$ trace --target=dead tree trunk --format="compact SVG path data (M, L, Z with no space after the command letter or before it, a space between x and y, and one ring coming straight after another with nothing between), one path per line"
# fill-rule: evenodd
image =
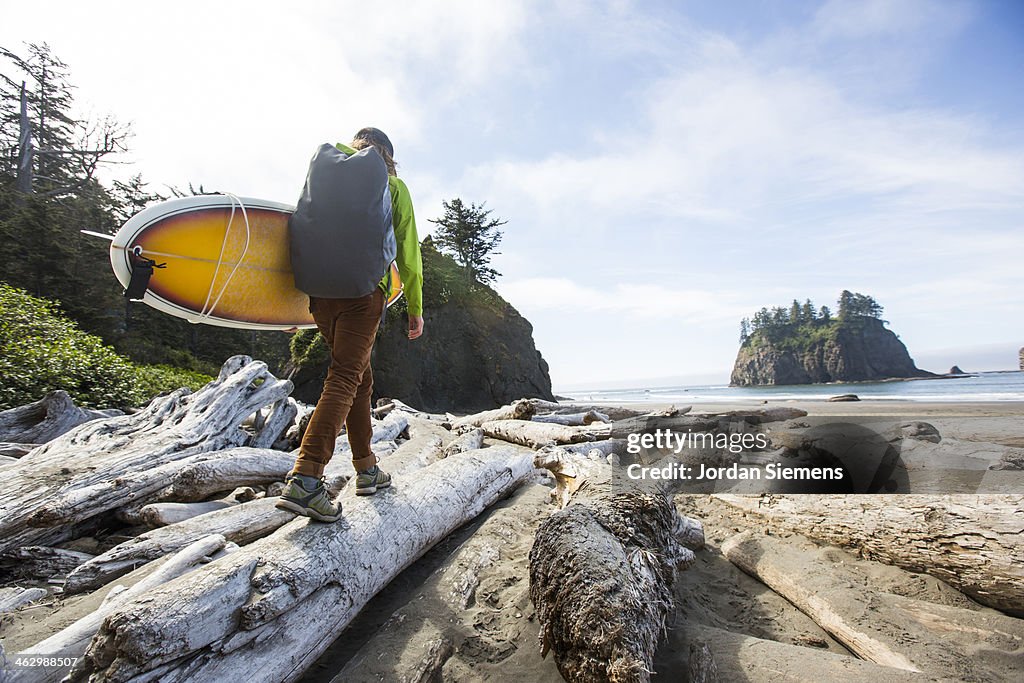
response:
M305 670L373 595L438 541L524 481L532 471L532 454L511 446L480 449L443 459L426 469L395 477L393 487L375 496L358 498L346 491L341 498L346 510L343 522L321 525L304 519L289 523L272 535L215 562L188 577L149 592L144 599L125 604L107 619L72 678L85 681L90 673L109 681L122 681L158 668L162 680L209 680L292 681Z
M192 395L185 388L154 400L147 408L135 414L89 422L52 441L22 458L19 463L5 468L0 487L0 550L33 543L67 538L69 526L109 510L130 505L166 486L172 473L188 458L242 444L249 436L238 425L256 409L279 400L291 391L291 382L278 380L269 373L265 364L241 355L226 361L219 378Z
M563 444L585 442L608 438L609 425L578 427L572 427L521 420L499 420L484 422L480 425L486 435L495 438L533 448L537 448L552 444Z
M1024 535L1024 495L987 495L769 496L756 497L717 495L720 500L763 517L768 528L793 531L824 542L857 551L866 558L937 577L985 605L1017 615L1024 615L1024 562L1022 558L1022 539Z
M470 415L452 421L452 429L463 427L480 427L484 422L500 420L528 420L535 414L535 408L529 400L520 400L511 404L496 409Z
M611 422L609 416L594 410L584 412L565 414L558 414L554 413L543 415L535 415L530 421L545 423L558 424L566 426L581 426L588 425L595 422L607 423Z
M1019 657L1024 637L1024 622L992 610L970 610L874 591L868 587L843 580L843 563L825 559L820 553L803 549L793 541L747 532L734 536L721 545L723 554L743 571L757 578L787 599L858 656L874 663L914 672L924 672L942 676L955 672L956 679L966 681L1001 680L1007 663ZM986 656L976 656L980 648Z
M530 594L539 618L542 657L552 650L561 675L569 682L649 681L656 645L673 602L671 589L676 571L689 565L696 558L680 541L682 522L669 497L663 490L611 490L611 467L601 458L554 450L539 454L535 464L553 471L567 505L540 525L530 555Z
M41 399L33 403L0 412L0 441L7 442L41 444L52 440L83 423L98 419L118 416L124 414L118 410L91 410L77 407L66 391L58 390L49 393Z

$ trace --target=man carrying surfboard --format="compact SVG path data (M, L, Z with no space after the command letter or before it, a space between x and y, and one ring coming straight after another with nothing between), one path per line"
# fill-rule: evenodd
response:
M297 288L310 295L310 311L332 355L323 391L307 427L298 456L277 506L319 521L334 522L341 518L341 504L332 501L325 487L323 473L334 452L336 438L343 422L347 429L356 477L356 495L370 495L391 485L391 477L379 468L371 448L371 398L373 385L370 355L391 289L390 264L394 259L402 280L408 309L408 339L416 339L423 333L422 302L422 262L411 197L405 183L396 176L393 147L386 134L375 128L362 128L350 144L322 145L312 160L303 193L289 223L292 267Z

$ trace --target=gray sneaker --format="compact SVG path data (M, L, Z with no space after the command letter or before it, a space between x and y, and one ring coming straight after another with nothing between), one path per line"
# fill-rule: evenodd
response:
M329 498L323 477L311 491L307 489L299 478L293 475L286 478L286 485L274 507L309 517L315 520L323 522L336 522L342 517L342 507L340 503L335 503Z
M369 470L357 473L355 494L362 496L374 494L380 489L386 488L391 486L391 476L383 471L376 465Z

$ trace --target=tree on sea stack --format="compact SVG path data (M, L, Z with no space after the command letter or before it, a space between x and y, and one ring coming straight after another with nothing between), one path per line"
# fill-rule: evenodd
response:
M450 252L466 270L467 280L487 284L502 274L490 267L490 256L500 243L503 235L498 228L508 222L490 216L492 210L484 208L486 203L479 205L472 203L467 207L461 199L455 198L451 202L443 201L445 215L438 219L429 219L438 227L433 238L440 250Z

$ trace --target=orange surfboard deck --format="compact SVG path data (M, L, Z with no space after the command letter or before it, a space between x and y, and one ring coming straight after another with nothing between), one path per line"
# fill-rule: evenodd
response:
M275 202L222 195L204 195L165 201L146 209L130 219L118 232L111 243L110 256L114 272L124 287L130 282L133 253L164 265L154 270L143 301L154 308L190 321L228 327L263 330L280 330L315 326L308 310L308 295L296 289L290 264L287 221L294 207ZM392 294L388 306L401 296L401 281L396 266L391 264Z

